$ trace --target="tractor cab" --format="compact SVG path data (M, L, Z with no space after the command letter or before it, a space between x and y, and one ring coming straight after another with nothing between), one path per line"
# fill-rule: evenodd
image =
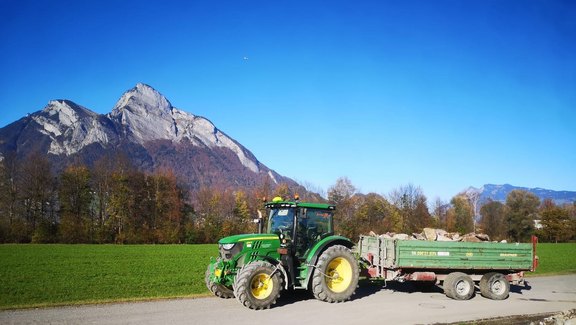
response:
M271 202L266 204L266 207L269 211L268 218L267 233L279 235L282 247L290 248L293 254L301 260L306 258L310 249L318 242L327 237L333 235L333 215L335 208L333 205L314 203L301 203L296 200L294 202L284 201L278 197Z

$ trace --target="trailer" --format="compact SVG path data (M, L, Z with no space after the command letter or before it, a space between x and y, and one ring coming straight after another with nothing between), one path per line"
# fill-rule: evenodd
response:
M524 271L534 271L538 263L536 252L537 237L532 237L532 243L465 242L412 240L403 240L387 238L379 236L361 236L356 249L360 259L364 263L367 270L366 274L367 278L400 281L416 281L424 284L441 285L446 296L458 300L468 300L475 294L475 285L478 285L481 295L489 299L502 300L508 297L511 285L524 285Z

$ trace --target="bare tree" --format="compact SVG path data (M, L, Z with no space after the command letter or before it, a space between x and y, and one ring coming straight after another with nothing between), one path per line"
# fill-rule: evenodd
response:
M402 231L410 233L413 232L420 232L425 227L431 224L432 222L427 206L427 198L423 193L421 188L412 184L408 184L394 189L389 195L390 202L397 208L400 213L402 222Z

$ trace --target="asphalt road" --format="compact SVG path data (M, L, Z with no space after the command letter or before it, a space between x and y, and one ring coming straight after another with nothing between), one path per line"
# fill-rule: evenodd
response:
M527 288L513 286L509 299L502 301L495 301L484 298L478 292L470 301L456 301L445 297L440 289L426 292L417 292L410 284L388 283L385 289L382 285L362 284L352 301L338 304L333 304L317 301L304 291L285 292L274 307L268 310L254 311L241 306L235 299L208 298L167 300L133 303L126 303L26 310L6 311L0 312L0 324L200 324L204 325L213 324L276 324L306 325L311 324L428 324L471 320L502 316L539 314L548 312L563 311L576 308L576 275L529 278Z

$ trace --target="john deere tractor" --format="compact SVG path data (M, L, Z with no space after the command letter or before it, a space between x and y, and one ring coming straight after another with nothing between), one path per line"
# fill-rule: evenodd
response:
M235 297L245 306L252 309L263 309L268 308L275 303L282 290L293 289L301 289L310 290L317 299L329 302L341 302L349 299L356 290L359 274L359 269L357 261L351 250L353 243L345 237L334 235L333 228L333 216L335 208L332 204L304 203L297 200L286 201L278 197L265 204L268 214L266 231L262 231L263 227L260 216L259 233L229 236L219 240L219 257L211 259L207 269L205 279L208 289L215 295L222 298L230 298Z

